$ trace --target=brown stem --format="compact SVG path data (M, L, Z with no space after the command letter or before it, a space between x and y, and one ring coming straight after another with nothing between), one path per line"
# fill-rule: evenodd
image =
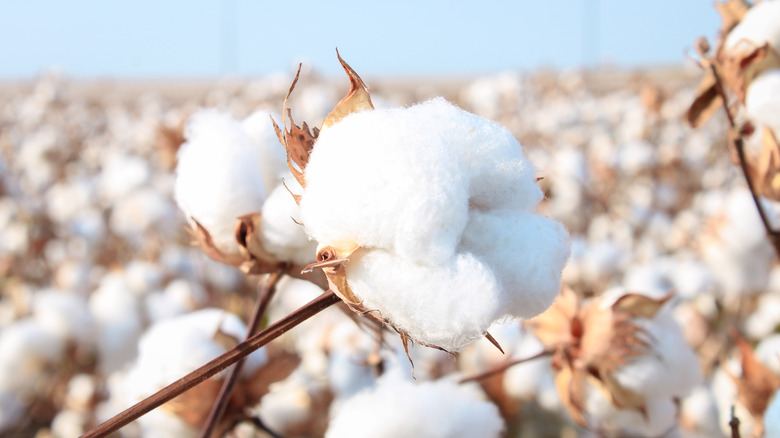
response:
M780 257L780 233L773 229L765 212L762 206L750 174L744 150L744 141L739 131L736 127L736 123L728 105L728 100L719 75L714 65L710 62L710 68L715 78L715 88L720 96L732 133L731 140L737 153L740 167L768 237L774 248L777 256Z
M124 411L83 435L82 438L92 438L105 437L138 418L197 385L285 333L299 324L340 300L333 291L329 290L289 315L242 342L232 349L162 389L156 393Z
M735 414L735 409L733 405L731 408L731 418L729 422L729 425L731 429L731 438L741 438L739 427L741 422Z
M200 438L207 438L211 436L216 425L222 417L230 399L234 387L239 377L246 359L242 358L232 367L222 385L216 400L212 407L206 422L201 431ZM261 289L258 295L255 307L247 328L245 338L248 339L258 330L260 323L264 316L268 306L276 290L276 284L281 276L283 270L278 270L275 272L268 274L261 285Z
M552 354L553 350L546 349L532 356L503 362L498 364L489 370L469 377L463 377L459 382L460 384L484 379L500 373L513 366L521 363L529 361Z

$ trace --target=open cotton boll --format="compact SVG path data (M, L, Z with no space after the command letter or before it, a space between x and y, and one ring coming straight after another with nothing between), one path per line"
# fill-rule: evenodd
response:
M113 273L107 275L103 278L99 287L91 295L88 303L95 325L99 355L100 367L104 372L112 372L120 369L127 363L133 360L136 355L136 344L141 331L142 323L138 310L139 306L138 300L120 274Z
M261 150L249 137L240 123L227 114L216 110L204 110L193 115L185 130L186 141L179 150L175 191L176 201L189 220L194 217L209 233L216 247L225 254L238 254L238 247L234 237L237 217L261 210L266 194L262 165L263 156Z
M377 438L388 437L398 438L403 437L458 438L473 437L486 438L499 436L503 428L503 422L496 407L485 400L476 385L460 385L456 382L444 379L434 382L414 383L405 379L398 373L388 373L379 380L376 387L361 392L344 402L330 423L325 436L331 438L363 437L369 435Z
M635 410L617 409L601 390L588 386L585 403L586 409L591 416L591 423L596 430L603 430L607 436L656 437L663 436L675 427L677 420L677 407L674 400L670 398L646 398L645 413Z
M742 42L746 41L758 46L768 43L772 45L776 50L780 48L780 26L777 25L780 20L780 1L772 0L764 0L750 7L739 24L730 31L723 46L727 49L732 49Z
M439 98L407 108L379 109L352 114L321 132L305 169L306 186L301 199L301 218L308 234L322 245L358 244L361 248L344 264L350 288L366 310L374 312L417 341L455 351L479 338L492 323L505 316L530 317L544 310L559 292L561 270L569 254L567 233L559 224L531 213L543 196L535 180L534 170L511 132L494 122L464 111Z
M756 126L761 125L766 125L772 129L776 137L780 136L780 69L773 69L764 72L754 79L748 88L745 101L747 116ZM780 28L775 22L775 28Z

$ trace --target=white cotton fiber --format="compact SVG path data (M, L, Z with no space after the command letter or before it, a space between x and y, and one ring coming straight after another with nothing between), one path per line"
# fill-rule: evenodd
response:
M271 193L262 208L261 225L261 237L264 248L279 260L302 265L306 265L315 261L316 251L316 242L309 239L300 223L300 210L293 197L284 185L279 184ZM284 181L293 192L299 194L302 190L295 180L290 174Z
M430 266L406 260L387 251L377 250L363 250L351 259L347 267L347 277L354 291L359 291L365 307L383 317L388 318L398 327L407 331L413 338L454 351L477 340L502 311L495 278L485 265L471 255L463 254L453 258L449 263Z
M216 110L205 110L193 115L185 130L186 142L179 151L175 189L176 201L188 219L194 218L210 233L216 247L225 253L232 254L239 252L234 235L236 220L241 215L261 211L266 192L262 168L263 156L259 147L253 142L240 123L227 114Z
M388 373L380 379L376 387L364 391L345 401L329 425L326 437L331 438L363 437L368 436L379 438L385 437L402 438L406 437L457 438L477 437L481 438L498 437L503 429L503 423L496 406L484 400L480 390L474 385L460 385L453 381L443 379L435 382L414 383L403 378L397 373Z
M756 126L765 125L772 129L776 138L780 137L780 69L773 69L764 72L754 79L748 88L745 101L747 116ZM775 26L780 30L780 26Z
M568 234L559 224L531 213L543 195L536 184L534 168L523 155L521 147L509 131L494 122L461 110L440 98L407 108L380 109L353 114L321 132L306 168L306 186L301 203L301 218L309 235L321 245L338 245L350 241L362 247L346 265L349 284L366 309L377 312L416 340L454 351L479 338L491 323L505 316L530 317L544 310L559 292L561 270L568 255Z
M241 122L241 126L249 137L254 143L258 147L261 159L260 163L259 171L263 179L265 188L267 194L280 184L282 175L287 174L288 170L285 151L283 147L279 142L271 122L271 114L265 111L259 110L253 113Z
M768 43L772 45L776 50L780 48L780 26L777 25L780 20L780 1L772 0L763 0L750 8L744 16L740 23L733 29L729 33L724 44L724 48L732 49L743 42L747 42L756 47Z

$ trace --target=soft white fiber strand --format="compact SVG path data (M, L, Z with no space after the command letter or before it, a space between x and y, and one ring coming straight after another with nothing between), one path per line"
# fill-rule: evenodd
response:
M440 97L408 108L380 109L353 114L321 132L305 170L306 186L301 202L301 218L309 235L321 245L338 245L353 241L361 247L346 264L348 283L367 310L376 312L417 341L455 351L479 338L492 323L504 317L530 317L544 310L559 292L562 267L568 256L568 235L560 224L531 213L543 195L536 183L534 169L511 133L499 124L461 110Z
M344 402L330 423L325 436L329 438L340 438L372 436L378 438L386 437L401 438L406 437L457 438L477 437L482 438L499 437L504 425L496 406L484 400L484 396L476 385L461 385L453 381L445 379L433 382L414 383L404 378L398 373L388 373L379 379L376 387L361 392Z

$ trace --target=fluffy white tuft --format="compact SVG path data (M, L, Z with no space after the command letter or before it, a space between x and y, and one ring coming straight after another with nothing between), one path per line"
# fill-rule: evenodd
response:
M747 43L754 47L769 43L777 50L780 46L780 28L777 24L780 20L780 1L772 0L765 0L756 4L749 9L739 24L729 32L724 45L725 49L733 49L739 45Z
M455 382L443 379L435 382L414 383L400 377L400 373L389 373L380 379L376 387L359 393L345 402L331 421L325 437L363 437L369 435L375 437L410 437L419 436L434 438L475 437L486 438L499 436L503 428L503 422L496 407L485 400L478 387L471 385L460 385Z
M559 292L561 270L569 253L567 233L559 224L531 213L543 195L536 184L533 166L523 155L522 148L508 130L493 122L460 109L439 98L409 108L381 109L353 114L321 133L306 168L306 185L301 204L301 217L309 235L322 245L355 242L362 248L346 266L349 284L368 309L376 311L419 341L454 351L479 338L491 323L505 316L530 317L544 310Z
M175 200L190 221L193 217L210 233L216 247L227 254L237 253L238 249L234 235L236 220L241 215L261 211L266 192L262 171L263 155L260 148L253 142L240 123L227 114L216 110L204 110L192 116L185 130L186 142L179 151L175 189Z

